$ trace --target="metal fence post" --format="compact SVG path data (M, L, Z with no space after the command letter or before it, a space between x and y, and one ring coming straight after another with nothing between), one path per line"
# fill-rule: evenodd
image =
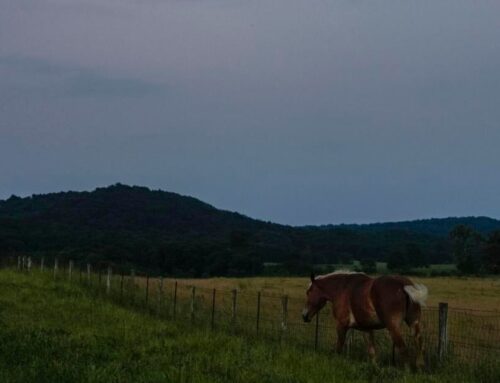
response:
M287 295L283 295L281 300L282 302L282 330L286 330L287 329L288 309L288 297Z
M320 312L319 310L316 314L315 329L314 348L315 352L318 348L319 336L319 316Z
M91 286L91 266L88 262L87 264L87 268L86 266L87 272L87 281L89 286Z
M211 329L214 330L215 326L215 304L216 294L216 290L214 287L212 294L212 303L211 320Z
M163 299L163 282L164 284L163 276L160 276L158 290L158 316L161 316L162 303Z
M237 291L238 290L234 289L232 291L232 309L231 322L233 327L235 327L236 323L237 311Z
M191 303L191 322L194 322L195 316L195 293L196 287L194 286L192 286Z
M133 269L131 269L130 273L131 279L130 283L131 283L131 300L132 306L135 302L135 270Z
M150 274L146 275L146 280L145 297L145 306L146 310L148 308L149 294L149 275Z
M439 327L438 350L438 357L441 362L446 356L447 352L448 340L448 330L447 326L448 316L448 303L440 302L439 305Z
M121 272L120 287L120 302L123 302L123 297L124 281L124 273L123 268Z
M261 299L261 292L259 291L257 295L257 304L256 321L256 330L257 334L259 332L260 320Z
M112 270L111 266L108 266L107 270L106 287L106 294L109 295L111 290L111 284Z
M173 305L173 312L172 316L175 321L176 318L176 313L177 297L177 293L178 283L179 282L175 281L174 288Z
M68 278L71 283L72 275L73 265L73 261L71 260L69 261L68 272Z

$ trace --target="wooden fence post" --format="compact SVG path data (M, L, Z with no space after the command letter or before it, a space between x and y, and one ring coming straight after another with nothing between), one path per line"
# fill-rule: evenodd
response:
M259 332L260 320L261 301L261 292L259 291L257 295L257 304L256 321L256 330L257 334Z
M71 283L72 278L73 262L72 260L69 261L68 272L68 278Z
M282 302L282 329L283 331L287 329L288 309L288 297L287 295L283 295L281 300Z
M194 286L192 286L191 303L191 322L194 322L195 316L195 293L196 287Z
M87 271L87 281L89 286L91 286L91 266L88 262L86 267Z
M237 291L238 290L234 289L232 291L232 309L231 322L233 327L237 326L236 325L237 311Z
M111 284L112 270L111 266L108 266L107 270L106 287L106 294L109 295L111 291Z
M315 329L314 348L315 352L318 348L319 336L319 316L320 312L319 310L316 314Z
M40 262L40 271L43 272L44 270L44 258L42 255Z
M438 357L441 362L446 356L447 352L448 340L448 329L447 325L448 317L448 303L440 302L439 305L439 327L438 350Z
M214 330L215 324L215 304L216 294L216 290L214 287L212 294L212 304L211 321L211 329Z
M175 321L176 318L176 313L177 297L177 293L178 283L179 282L175 281L174 288L173 305L173 312L172 316Z
M164 284L163 276L160 276L158 290L158 316L161 316L162 303L163 299L163 282Z
M30 256L27 259L27 269L29 273L31 270L32 264L32 260Z
M54 279L56 279L58 270L58 260L56 257L54 260L54 274L53 272Z

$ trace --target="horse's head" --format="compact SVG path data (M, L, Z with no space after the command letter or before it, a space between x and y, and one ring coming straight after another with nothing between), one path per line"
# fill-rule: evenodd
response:
M306 301L305 306L302 312L302 315L304 322L310 322L312 318L316 315L318 311L322 309L325 305L327 301L326 297L322 289L318 285L318 281L315 280L314 273L311 273L311 283L306 293L307 298Z

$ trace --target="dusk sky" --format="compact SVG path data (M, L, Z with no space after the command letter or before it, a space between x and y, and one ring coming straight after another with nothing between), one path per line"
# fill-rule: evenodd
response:
M0 198L66 190L89 190L119 182L191 195L220 208L232 210L257 218L288 224L360 223L449 216L482 215L500 218L500 1L422 0L408 1L368 0L0 0Z

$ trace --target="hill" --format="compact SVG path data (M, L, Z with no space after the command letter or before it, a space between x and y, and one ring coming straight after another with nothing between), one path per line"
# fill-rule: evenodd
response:
M165 273L192 275L247 275L260 273L264 262L284 262L290 270L304 272L304 265L316 263L336 263L359 259L384 260L395 252L410 252L412 257L416 254L435 263L449 262L452 258L447 234L456 224L467 224L482 232L500 228L500 221L484 217L451 218L365 225L338 225L294 227L256 220L234 212L220 210L197 199L173 193L118 184L88 192L63 192L20 198L15 196L0 202L0 253L5 255L22 252L38 255L56 255L60 257L91 261L104 260L121 264L127 263Z

